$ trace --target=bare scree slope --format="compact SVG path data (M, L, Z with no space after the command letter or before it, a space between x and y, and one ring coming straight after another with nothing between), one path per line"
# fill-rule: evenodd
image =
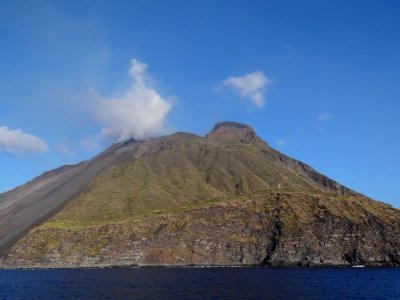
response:
M131 140L114 145L92 159L73 166L67 166L48 172L9 192L0 195L0 267L56 267L134 265L297 265L301 266L362 264L400 266L400 211L386 204L372 200L349 189L317 172L308 166L273 149L258 137L250 126L226 121L219 124L204 138L189 133L178 133L146 141Z

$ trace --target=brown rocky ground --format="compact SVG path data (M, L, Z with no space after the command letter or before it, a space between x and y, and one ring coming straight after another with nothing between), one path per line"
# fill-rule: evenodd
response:
M182 207L167 211L155 211L145 216L115 223L84 227L73 225L69 227L53 223L33 229L29 234L19 241L1 261L1 267L81 267L127 265L255 265L278 266L311 266L344 265L399 266L400 262L400 212L388 206L359 196L339 196L335 194L321 193L314 194L306 191L272 191L254 195L190 207Z

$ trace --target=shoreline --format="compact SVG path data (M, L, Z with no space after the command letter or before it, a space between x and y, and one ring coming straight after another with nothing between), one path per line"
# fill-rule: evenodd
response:
M333 268L337 269L348 268L364 269L366 268L370 269L373 268L377 269L388 268L394 268L392 269L400 268L399 266L375 265L327 265L305 266L272 266L250 265L113 265L111 266L77 266L55 267L48 266L28 267L0 267L0 271L9 270L75 270L79 269L84 270L116 269L134 269L157 268L174 269L193 268L197 269L206 268L254 268L281 269L324 269Z

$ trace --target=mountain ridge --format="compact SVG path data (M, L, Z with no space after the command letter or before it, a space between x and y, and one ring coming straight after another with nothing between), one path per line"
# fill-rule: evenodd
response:
M186 207L189 214L197 214L197 206L228 202L226 210L235 209L237 204L229 202L232 197L242 197L244 203L253 197L258 199L254 205L270 205L267 201L275 201L276 193L296 193L295 203L287 203L294 215L302 215L307 209L295 204L301 199L314 207L318 202L309 200L316 194L324 204L330 197L337 207L325 203L325 214L335 212L351 223L358 224L357 218L353 218L344 208L339 208L344 204L334 199L341 199L364 217L365 211L353 203L364 203L373 213L372 220L383 218L394 219L392 223L382 220L383 224L388 236L392 234L391 223L396 224L399 212L392 208L375 202L316 171L306 164L291 158L273 149L259 137L249 125L232 122L218 123L204 138L194 134L181 132L158 138L142 141L130 140L113 145L91 159L72 166L64 166L48 172L17 188L0 196L0 266L57 264L51 252L46 252L52 242L58 245L58 256L68 256L64 251L71 242L59 236L53 241L58 232L68 236L69 230L77 230L77 236L91 228L101 231L102 226L115 226L121 230L126 225L111 225L129 223L153 214L169 214ZM45 252L48 260L35 263L35 258L27 259L32 251ZM267 261L272 265L271 255L279 250L279 242L270 240L270 255ZM132 263L149 263L142 255L142 261L133 259L134 253L125 246L121 247L131 254ZM397 253L392 260L385 254L384 264L397 264ZM85 252L83 243L80 247L83 261L90 258L90 253ZM110 246L99 244L105 258ZM307 222L320 222L313 216L298 228L307 227ZM32 239L43 243L34 247L25 241ZM259 217L273 223L273 214ZM282 222L281 232L292 221ZM337 257L336 261L345 264L348 260ZM236 220L238 228L246 229L242 223ZM250 215L250 207L245 207L246 215ZM25 253L26 258L16 253ZM175 244L174 251L180 251ZM118 260L111 264L118 264Z

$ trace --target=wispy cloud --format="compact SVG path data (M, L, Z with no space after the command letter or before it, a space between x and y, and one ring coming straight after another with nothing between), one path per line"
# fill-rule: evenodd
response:
M333 119L335 117L330 113L321 113L317 116L317 120L321 122L323 122L328 121Z
M92 136L94 137L89 137L80 141L79 144L79 145L87 151L89 152L93 152L97 150L100 147L99 138L98 136Z
M26 133L18 129L13 129L8 127L2 126L0 129L0 151L8 153L15 155L22 155L26 154L33 153L45 152L49 150L47 143L36 136L31 134Z
M283 147L289 143L291 139L289 138L280 138L282 139L278 139L275 143L278 147Z
M101 99L97 108L96 114L97 118L104 126L101 132L101 137L110 138L116 140L121 141L131 138L142 139L159 135L165 132L164 124L168 113L173 105L170 102L162 97L155 89L151 87L146 77L147 68L147 64L132 58L129 74L132 80L130 88L119 97Z
M239 92L242 98L250 101L256 106L260 108L265 105L265 91L269 84L270 85L272 81L267 77L266 77L264 73L260 71L256 71L245 75L237 77L236 76L232 76L223 81L222 85L219 87L230 87Z
M67 156L73 156L74 154L73 150L71 148L71 143L69 139L65 138L62 142L58 144L55 148L57 151Z

